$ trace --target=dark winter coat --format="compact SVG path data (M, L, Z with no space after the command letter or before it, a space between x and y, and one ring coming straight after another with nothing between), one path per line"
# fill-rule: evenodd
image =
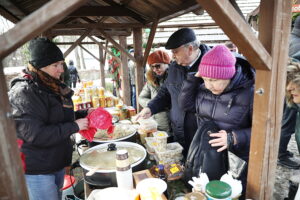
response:
M300 51L300 29L295 27L294 27L290 35L289 50L289 55L290 57L294 55L295 54Z
M77 78L80 82L80 76L79 78L78 72L75 66L71 65L69 67L68 65L69 75L70 73L70 78L71 82L77 82Z
M26 169L25 174L46 174L55 172L62 169L67 166L70 165L72 157L72 143L70 138L71 134L75 133L79 131L78 125L74 122L75 118L74 112L72 108L64 108L62 104L60 96L57 95L37 81L22 77L14 79L11 83L11 88L8 94L10 103L12 108L12 114L15 121L17 134L18 139L24 140L21 149L25 156ZM78 118L86 116L86 112L76 113Z
M167 79L164 84L160 89L156 97L147 104L150 109L152 114L155 114L166 110L166 108L170 108L170 118L172 130L174 134L175 141L177 141L181 144L186 148L188 148L192 138L195 133L197 129L197 125L196 120L195 113L189 111L185 112L181 109L178 101L178 97L181 92L181 90L184 80L186 80L187 74L190 72L196 72L203 55L209 50L209 47L203 44L200 44L201 55L195 63L191 67L181 66L174 62L171 63L168 71L168 75Z
M237 58L236 73L227 87L221 95L215 95L205 88L204 83L202 83L202 79L194 76L194 74L189 74L187 81L184 84L182 93L179 99L179 101L184 111L196 112L197 114L198 124L202 121L214 121L220 129L228 132L232 131L236 134L237 144L233 146L233 153L248 162L249 155L250 139L251 134L254 87L255 72L245 60L241 58Z

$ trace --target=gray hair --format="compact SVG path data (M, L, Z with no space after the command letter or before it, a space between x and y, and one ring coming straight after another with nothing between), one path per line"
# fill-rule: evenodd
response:
M187 46L192 46L194 50L195 49L198 49L200 45L200 43L197 39L193 41L185 44L182 46L189 47Z

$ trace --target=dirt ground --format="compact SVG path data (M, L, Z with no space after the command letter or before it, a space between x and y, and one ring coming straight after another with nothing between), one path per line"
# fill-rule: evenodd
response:
M296 174L300 174L300 170L298 170L288 169L279 165L277 165L276 176L274 191L273 195L273 199L276 200L282 200L288 196L289 186L289 181L290 177ZM288 148L288 150L294 153L294 157L300 162L300 158L295 139L294 135L293 135L290 141ZM300 178L299 176L297 180L299 180Z

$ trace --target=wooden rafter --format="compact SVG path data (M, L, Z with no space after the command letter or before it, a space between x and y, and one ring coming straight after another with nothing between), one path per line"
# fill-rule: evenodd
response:
M88 31L84 31L86 32L78 38L64 53L64 58L66 58L69 54L70 52L74 50L79 43L81 43L81 42L84 38L90 34L91 30L86 30Z
M129 10L127 10L121 7L117 6L83 6L78 9L70 14L69 16L72 17L76 17L95 16L128 16L132 17L136 15L136 14Z
M78 46L79 46L91 56L98 61L101 62L99 58L92 53L87 49L84 47L82 46L84 45L78 44Z
M58 24L53 26L52 28L53 30L58 29L71 29L90 28L98 28L102 29L109 28L134 28L148 28L152 26L150 25L145 25L138 23L81 23L79 24ZM175 24L162 24L157 26L157 28L175 28L194 27L211 27L211 26L215 27L219 26L215 23L213 22L209 23L203 23Z
M119 44L109 35L105 32L103 30L99 30L104 37L117 48L123 53L125 53L129 58L135 62L135 58L123 47Z
M156 32L159 19L156 19L153 23L151 29L148 39L146 47L144 54L142 66L144 67L146 65L147 59L149 55L153 42L154 38Z
M87 31L85 30L74 30L68 29L70 30L52 30L48 32L53 36L64 35L81 35L85 33ZM111 36L130 36L131 34L132 33L128 30L107 30L107 34ZM90 34L96 36L100 36L102 35L101 31L98 30L100 29L94 29L96 30L92 30Z
M91 36L88 37L97 44L98 44L99 47L107 52L107 53L116 58L119 63L121 63L121 59L113 54L107 47L105 47L99 42L94 38Z
M15 16L0 6L0 15L2 15L2 16L10 21L15 24L19 22L21 20Z
M4 7L5 8L12 14L16 17L20 19L24 18L26 15L26 13L17 6L10 0L0 0L0 6Z
M16 26L0 36L0 47L1 45L0 54L0 59L8 55L17 48L24 44L27 41L38 35L62 19L71 12L77 8L81 5L87 1L85 0L63 0L65 1L57 0L52 0L41 8L31 14L18 23Z
M207 11L214 20L223 30L235 45L236 44L239 49L246 57L251 64L257 69L270 70L271 62L271 57L259 40L258 40L253 32L250 27L234 8L229 1L204 0L197 0L202 7Z
M113 1L109 0L102 0L106 3L110 5L124 10L132 14L130 15L132 16L129 16L141 23L144 24L146 23L146 20L138 14L135 12L127 8L126 7L119 4ZM96 0L94 1L98 1L100 0Z
M184 14L191 12L200 8L200 5L195 5L195 1L193 0L186 0L188 1L184 1L181 5L178 6L174 9L167 12L163 12L160 16L160 22L166 21L168 20Z

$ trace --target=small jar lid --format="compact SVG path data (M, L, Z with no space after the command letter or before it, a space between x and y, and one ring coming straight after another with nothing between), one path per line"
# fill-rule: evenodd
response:
M206 186L206 194L210 196L211 197L219 199L223 199L227 198L231 196L232 190L230 185L224 182L217 180L213 180L215 181L210 181Z

